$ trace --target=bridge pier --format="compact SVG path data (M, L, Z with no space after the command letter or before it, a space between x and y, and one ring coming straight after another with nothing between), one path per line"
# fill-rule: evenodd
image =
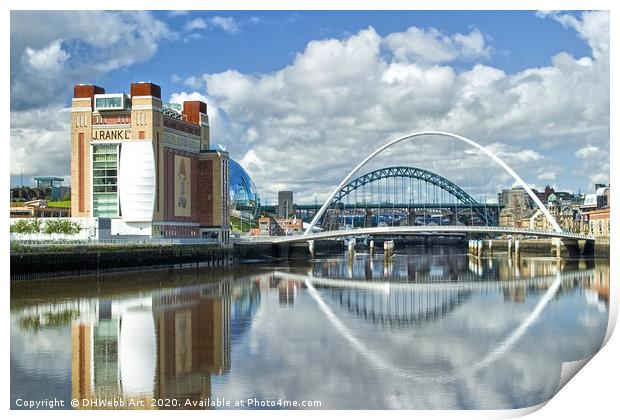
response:
M488 247L489 255L492 256L493 256L493 240L488 240Z
M375 244L373 239L371 239L369 243L369 254L372 256L374 254L375 250Z
M308 243L308 247L309 253L312 259L313 258L315 257L315 247L314 240L309 240Z
M290 247L288 243L279 243L281 244L277 244L278 253L278 257L283 260L287 260L289 259Z
M515 244L514 251L515 259L517 259L518 260L520 256L520 247L519 240L515 240Z
M372 227L372 211L367 209L365 212L364 219L364 227Z
M353 238L349 240L348 245L348 255L350 259L354 258L355 254L355 245L356 241L355 238Z
M394 241L389 240L391 241L384 241L384 258L389 261L389 260L394 254Z

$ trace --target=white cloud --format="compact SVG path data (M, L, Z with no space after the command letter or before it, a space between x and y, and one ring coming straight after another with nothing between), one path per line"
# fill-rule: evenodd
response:
M225 32L233 35L239 32L239 26L233 17L224 17L219 15L207 19L199 18L201 17L195 18L187 22L184 27L185 32L190 33L186 40L193 39L199 39L200 35L196 31L204 30L208 28L214 29L214 28L222 30Z
M23 54L27 65L35 71L46 72L55 72L59 71L67 60L69 59L70 55L62 49L62 40L59 39L52 42L46 47L37 50L27 47Z
M186 10L174 10L168 12L168 16L172 18L188 15L187 14L190 12Z
M600 154L600 150L597 146L588 145L582 148L581 148L575 152L575 156L576 156L580 158L586 159L597 155Z
M539 174L538 173L537 177L539 180L546 181L555 181L557 177L557 173L555 172L543 172Z
M550 17L563 25L564 27L574 29L582 39L588 43L596 60L607 59L609 52L610 21L608 12L599 12L595 11L591 12L586 11L582 13L580 18L570 13L558 12L542 12L537 15L541 17Z
M206 29L207 27L207 23L201 18L195 18L187 23L184 28L187 31L191 31L199 29Z
M203 81L200 79L194 76L190 76L183 81L183 84L188 87L194 89L198 89L203 85Z
M236 21L231 17L214 16L208 20L209 24L213 26L221 29L230 34L235 34L239 32L239 27Z
M384 40L385 45L391 50L398 61L431 63L449 62L459 58L472 59L490 56L491 49L481 32L477 29L473 29L469 34L465 35L458 33L452 36L447 35L434 28L426 29L411 26L407 31L389 34Z
M204 102L208 102L207 97L197 92L188 93L184 91L179 93L173 93L168 101L171 103L183 104L183 102L188 101L192 101L199 100Z
M50 175L64 177L66 185L70 179L70 161L67 157L71 155L70 144L70 109L60 105L51 105L46 108L11 112L10 144L11 162L10 172L15 175L21 171L31 177L35 175Z
M95 11L67 11L49 12L13 11L11 15L11 56L22 58L11 61L11 110L21 110L46 106L62 97L76 83L90 81L108 72L150 59L157 51L159 42L166 37L174 38L174 33L162 22L154 18L150 13L141 11L119 12ZM97 30L93 30L93 22L97 22Z
M313 198L312 193L319 191L324 195L358 162L378 145L407 132L428 129L456 132L491 146L526 179L552 180L554 173L559 186L565 178L590 177L586 167L577 166L570 172L557 170L565 162L556 162L549 148L558 147L575 151L586 143L605 149L609 141L609 68L607 60L590 57L574 58L564 53L556 55L549 66L527 69L511 75L491 66L476 63L467 70L445 64L457 57L473 56L484 57L489 48L475 29L463 36L442 34L435 30L415 28L382 37L371 27L345 38L311 41L290 65L268 74L243 74L235 70L203 75L210 107L216 106L220 114L218 129L212 129L213 137L228 145L232 155L243 156L250 150L265 165L254 169L252 174L259 188L266 194L275 194L274 183L280 183L298 192L301 201ZM376 164L402 159L442 170L452 147L449 143L434 150L425 146L442 142L434 140L384 152ZM488 160L452 159L452 168L471 167L470 160L490 172L495 168ZM499 171L485 184L490 190L511 182ZM606 45L593 39L588 44ZM464 175L454 170L455 180ZM405 41L416 41L412 47ZM253 136L246 135L251 127Z

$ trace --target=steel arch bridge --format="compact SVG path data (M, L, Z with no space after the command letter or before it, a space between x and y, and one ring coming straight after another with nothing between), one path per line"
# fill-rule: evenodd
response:
M359 170L380 153L396 144L406 141L414 141L424 136L439 136L448 138L468 144L489 157L506 171L527 193L546 218L556 233L560 235L564 232L555 219L531 188L515 171L498 156L489 149L472 140L459 135L447 132L437 131L423 131L411 133L390 141L376 149L362 160L340 183L333 191L325 201L323 205L315 215L313 219L309 224L304 233L305 236L310 236L317 223L329 207L334 197L353 177Z
M471 209L475 213L488 225L490 221L488 215L477 201L461 188L451 181L437 174L427 170L415 167L405 166L396 166L381 168L365 174L353 180L340 189L333 198L329 207L334 207L341 203L344 198L355 191L367 185L383 179L394 178L406 178L419 180L439 188L447 193L461 203L467 205L471 205ZM422 206L426 203L416 203L410 202L408 206Z

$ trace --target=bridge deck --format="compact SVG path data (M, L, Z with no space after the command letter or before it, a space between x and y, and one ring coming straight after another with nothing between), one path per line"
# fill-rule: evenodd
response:
M304 235L263 237L259 236L253 237L242 237L240 243L293 243L313 240L332 239L359 236L394 235L437 235L455 233L478 233L496 235L510 234L515 235L533 236L542 237L554 237L564 239L593 241L594 237L568 232L561 232L536 230L507 227L473 226L405 226L383 227L361 228L345 230L326 231L322 232Z

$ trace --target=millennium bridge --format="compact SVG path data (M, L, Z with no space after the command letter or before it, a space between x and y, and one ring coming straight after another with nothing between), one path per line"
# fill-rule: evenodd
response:
M592 236L563 231L553 216L528 184L507 164L489 149L467 138L451 133L435 131L423 131L401 137L384 144L366 157L343 179L313 215L302 235L241 237L241 242L256 244L264 243L281 244L366 236L395 236L414 235L418 236L479 234L491 237L514 235L529 237L548 237L574 241L594 241ZM364 166L383 151L401 142L418 140L425 136L439 136L462 142L487 156L503 169L525 191L540 213L545 217L549 230L497 226L501 206L478 202L460 187L444 177L422 168L405 166L394 166L379 169L354 177ZM370 209L392 209L391 224L383 222L373 227ZM352 221L342 228L342 224L337 222L338 218ZM403 220L394 221L397 208ZM382 199L368 201L368 196ZM363 223L356 223L356 217L363 219Z

